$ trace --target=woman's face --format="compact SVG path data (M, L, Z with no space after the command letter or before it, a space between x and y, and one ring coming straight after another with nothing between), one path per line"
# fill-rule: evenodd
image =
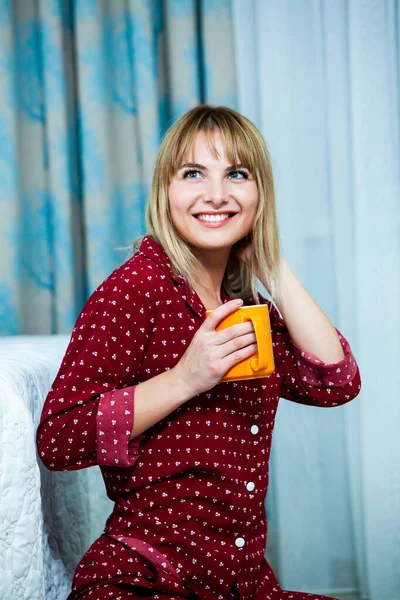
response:
M170 212L173 223L180 236L195 250L221 250L230 251L231 247L251 231L258 205L258 191L256 183L252 175L246 168L239 166L235 169L226 156L223 139L220 133L217 129L213 141L218 152L219 158L213 156L207 136L202 130L197 135L193 149L193 155L187 158L172 178L168 192Z

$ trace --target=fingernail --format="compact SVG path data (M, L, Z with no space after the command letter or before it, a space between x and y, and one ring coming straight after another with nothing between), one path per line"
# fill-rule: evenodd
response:
M243 304L243 300L241 299L237 299L236 302L236 304L240 306L241 305Z

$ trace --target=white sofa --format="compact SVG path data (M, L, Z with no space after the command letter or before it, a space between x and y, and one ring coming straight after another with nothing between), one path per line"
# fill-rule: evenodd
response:
M49 472L36 457L35 434L45 397L57 372L69 340L69 335L51 336L20 336L0 338L0 596L1 600L65 600L69 592L73 572L80 558L95 538L102 532L105 520L112 509L111 502L107 499L100 472L97 467L68 473Z

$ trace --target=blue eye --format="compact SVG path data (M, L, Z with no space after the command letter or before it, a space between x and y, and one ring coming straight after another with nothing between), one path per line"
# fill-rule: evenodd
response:
M229 177L233 179L248 179L248 174L246 171L240 170L234 170L229 173Z
M188 170L184 171L183 177L186 178L193 179L197 179L197 175L201 176L200 175L200 172L197 170L190 169L192 170Z
M238 169L239 170L233 170L228 173L228 178L236 180L244 180L248 179L249 175L246 171ZM183 178L192 179L197 179L202 177L202 173L198 170L194 169L186 169L183 174Z

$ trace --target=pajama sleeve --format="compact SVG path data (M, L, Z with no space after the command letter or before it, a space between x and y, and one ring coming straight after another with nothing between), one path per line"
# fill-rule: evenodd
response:
M344 404L355 398L360 391L361 383L359 369L348 342L342 334L336 329L345 355L342 360L334 364L327 364L295 344L291 338L284 321L272 302L262 301L268 304L270 315L274 356L278 375L281 379L281 397L303 404L322 407L332 407Z
M118 275L111 275L90 297L77 320L65 355L58 373L45 401L36 437L39 457L48 469L65 471L84 468L93 465L132 467L138 456L140 436L130 441L134 415L135 378L146 349L152 309L149 302L142 301L140 281L124 276L122 266Z

